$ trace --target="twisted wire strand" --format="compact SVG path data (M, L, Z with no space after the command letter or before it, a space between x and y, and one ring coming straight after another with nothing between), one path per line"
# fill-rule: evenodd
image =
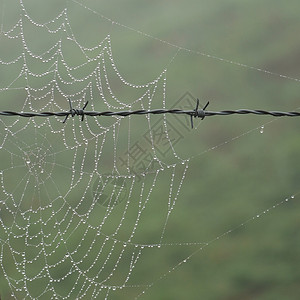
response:
M0 115L5 116L35 117L53 117L51 116L65 117L63 123L65 123L68 117L81 116L81 119L83 122L84 116L90 116L94 117L101 116L120 116L125 117L131 115L140 115L155 114L153 115L164 114L189 115L191 118L191 124L193 128L193 117L198 117L202 119L202 121L205 117L214 116L226 116L236 114L243 115L247 114L264 115L270 115L276 117L283 117L281 116L293 117L300 116L300 112L293 111L289 112L275 111L255 110L245 109L234 110L212 111L207 111L206 109L209 103L209 102L205 105L203 109L199 109L199 98L197 101L196 108L193 110L169 109L138 110L132 111L104 111L100 112L96 111L84 111L88 103L87 101L82 109L74 109L69 98L70 111L54 112L24 112L4 111L0 111Z
M57 112L24 112L4 111L0 111L0 115L5 116L10 116L33 117L48 117L57 116L64 117L71 115L73 118L75 115L82 116L121 116L125 117L131 115L159 114L182 114L189 115L193 117L197 117L222 116L237 114L243 115L247 114L264 115L270 115L275 117L279 117L284 116L293 117L300 116L300 112L293 111L289 112L275 111L255 110L245 109L234 110L212 111L208 111L198 110L195 116L195 110L166 109L156 109L152 110L147 110L125 111L105 111L101 112L93 111L84 111L80 114L80 110L76 110L73 113L69 111Z

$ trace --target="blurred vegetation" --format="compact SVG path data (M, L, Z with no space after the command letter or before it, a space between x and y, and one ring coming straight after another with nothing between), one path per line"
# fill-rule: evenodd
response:
M200 245L163 247L154 251L146 249L128 284L155 283L140 299L298 299L300 292L300 238L298 233L300 224L299 195L300 163L299 120L290 118L281 118L274 121L271 117L249 116L213 117L194 121L198 129L190 130L171 115L166 120L178 129L183 137L174 147L180 157L191 158L188 171L176 205L166 228L164 243L204 242L210 244L202 250ZM299 109L299 81L281 77L229 62L233 61L291 77L300 79L299 0L278 1L203 0L171 1L84 1L84 5L120 23L148 34L156 39L110 22L72 1L24 1L24 6L36 21L42 23L53 19L62 8L66 7L72 30L79 44L89 47L96 46L110 33L114 60L121 75L130 83L141 84L152 81L167 67L166 107L173 107L188 92L192 101L197 96L203 104L210 99L210 111L242 108L289 111ZM158 186L151 199L154 204L146 215L135 243L158 243L163 222L157 216L167 201L170 176L160 176ZM17 19L20 13L20 5L15 1L2 0L1 9L3 30L7 30ZM26 91L1 92L1 110L22 110ZM33 26L32 33L29 28L25 37L32 48L44 52L53 41ZM4 53L6 58L16 56L23 51L22 44L10 44L0 36L0 56ZM138 91L125 90L115 78L111 83L118 98L129 102L138 95ZM131 137L136 142L147 130L145 119L132 119ZM16 68L1 65L0 87L6 87L16 75ZM72 66L80 63L80 52L71 45L65 45L65 57ZM112 299L132 299L143 290L127 289L110 294ZM0 298L9 299L10 288L0 272ZM42 125L41 134L47 134L49 144L58 151L60 141ZM188 261L162 279L157 279L193 252L197 251ZM61 161L72 164L74 152L70 151L60 157ZM64 173L56 172L57 180L63 186L69 186ZM21 175L15 169L9 179L11 186ZM5 170L8 156L0 156L0 168ZM2 118L1 131L14 122ZM99 207L90 221L97 223L97 217L103 213ZM172 150L161 160L174 161ZM80 240L82 231L73 237L74 246ZM58 104L68 110L68 104L61 99ZM0 219L9 222L7 217L3 208ZM108 224L106 234L114 230L114 224ZM155 98L157 108L163 104L159 98ZM120 137L120 145L126 145L127 140ZM179 49L160 40L188 49ZM34 78L30 86L41 84ZM69 288L63 285L56 288L62 291ZM125 265L120 278L127 272ZM21 129L28 119L18 125ZM295 199L284 202L293 195ZM100 111L101 104L94 106ZM163 119L154 117L154 122ZM259 132L264 124L264 133ZM14 264L8 257L6 262ZM70 205L75 207L76 199ZM114 71L108 70L112 77ZM282 201L276 208L270 209ZM18 138L26 138L20 134Z

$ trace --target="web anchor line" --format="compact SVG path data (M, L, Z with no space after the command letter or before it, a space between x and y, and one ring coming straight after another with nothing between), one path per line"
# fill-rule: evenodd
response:
M156 115L161 114L168 114L189 115L191 118L191 126L193 129L193 118L197 117L203 119L210 116L224 116L236 114L243 115L249 114L262 115L270 115L274 117L280 117L284 116L291 117L300 117L300 112L294 111L287 112L277 111L254 110L246 109L233 110L213 111L207 111L206 109L210 102L207 102L203 109L199 109L199 99L197 99L196 108L193 110L169 109L138 110L132 111L104 111L100 112L94 111L84 111L88 104L88 100L85 104L82 109L74 109L70 99L68 99L70 107L70 111L54 112L24 112L4 111L0 111L0 115L5 116L35 117L41 117L64 116L65 118L62 123L66 123L68 117L81 116L81 121L83 121L85 116L90 116L94 117L99 116L120 116L125 117L131 115L143 115L152 114Z

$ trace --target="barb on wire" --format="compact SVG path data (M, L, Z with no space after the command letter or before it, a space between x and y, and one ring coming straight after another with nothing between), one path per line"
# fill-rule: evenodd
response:
M84 110L88 104L88 100L85 104L82 109L73 109L72 104L70 98L68 98L70 109L69 114L66 115L64 120L63 122L64 124L71 113L71 116L74 117L75 115L82 116L81 121L85 120L84 119L85 112L84 111Z
M190 115L191 119L191 127L193 130L193 116L194 118L196 117L200 117L202 121L205 117L205 110L209 104L209 100L206 104L202 110L197 109L199 108L199 104L200 102L198 98L197 99L196 108L195 108L194 112L195 113Z
M254 110L246 109L233 110L213 111L207 111L206 109L210 102L207 102L203 109L199 109L199 99L197 99L196 108L192 110L170 109L139 110L131 111L104 111L100 112L94 111L84 111L88 104L88 100L85 104L82 109L74 109L70 99L68 99L69 103L70 109L69 111L56 112L24 112L4 111L0 111L0 115L5 116L35 117L45 117L58 116L65 117L62 123L65 123L70 115L73 117L77 115L81 117L81 121L83 121L85 116L120 116L125 117L131 115L161 114L174 114L189 115L191 118L191 126L193 129L193 118L199 117L203 120L205 117L214 116L221 116L237 114L243 115L247 114L264 115L270 115L274 117L283 117L281 116L293 117L300 116L300 112L294 111L287 112L277 111Z

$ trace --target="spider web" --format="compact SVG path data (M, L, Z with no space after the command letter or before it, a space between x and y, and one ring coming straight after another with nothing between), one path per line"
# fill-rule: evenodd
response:
M151 128L153 122L150 117L146 117L148 129L145 145L135 144L130 128L138 125L129 118L113 118L109 120L96 119L70 120L63 124L61 118L49 119L27 119L1 120L1 241L1 263L4 275L11 289L11 296L17 299L30 298L107 298L110 291L130 286L129 280L136 265L142 256L145 248L161 247L166 224L177 199L187 168L187 162L176 155L167 131L167 125L165 121L160 136L172 151L173 164L164 161L160 158ZM109 34L94 48L85 48L79 44L73 34L65 9L49 22L40 25L32 19L20 0L21 16L10 29L3 33L2 40L21 46L22 52L12 60L2 59L0 66L17 69L18 76L1 89L3 99L11 90L20 90L24 102L18 100L19 110L24 111L60 111L66 109L66 99L70 97L74 106L83 106L87 100L92 110L150 109L154 107L153 102L160 107L165 107L166 69L151 82L141 85L129 84L119 73L114 62ZM150 241L141 236L141 229L148 220L144 215L144 210L151 210L151 204L162 177L169 178L169 189L162 211L155 214L158 225L159 239ZM34 50L27 35L36 30L48 35L53 44L44 51L38 52ZM134 92L138 97L125 101L116 96L110 84L112 80ZM68 49L73 52L80 51L79 64L67 61ZM143 153L135 152L143 148ZM143 160L139 162L141 153Z
M81 122L79 118L68 118L64 125L60 117L46 118L0 118L1 195L1 212L0 228L1 250L0 261L3 275L10 289L11 297L17 299L107 299L121 297L125 293L130 297L139 296L156 282L181 265L199 251L221 237L208 242L170 242L166 237L166 229L180 194L189 165L189 160L176 152L176 142L183 137L166 116L86 118ZM87 47L78 42L69 19L68 9L64 7L47 22L39 22L32 16L24 1L20 0L6 7L6 13L11 15L6 29L2 23L2 40L1 73L8 75L1 82L1 106L8 110L37 112L46 111L65 111L69 109L67 98L71 99L73 107L82 108L88 100L88 110L98 111L169 108L166 98L167 67L163 68L160 73L147 83L133 85L121 75L114 59L111 37L109 33L94 46ZM161 250L182 247L197 247L162 275L155 267L150 273L144 262L152 256L158 257ZM201 154L217 148L250 132L246 132L206 150ZM282 200L274 208L288 201ZM258 217L270 210L262 210ZM139 281L140 276L148 280ZM230 234L230 230L221 235ZM248 221L239 224L244 226Z

